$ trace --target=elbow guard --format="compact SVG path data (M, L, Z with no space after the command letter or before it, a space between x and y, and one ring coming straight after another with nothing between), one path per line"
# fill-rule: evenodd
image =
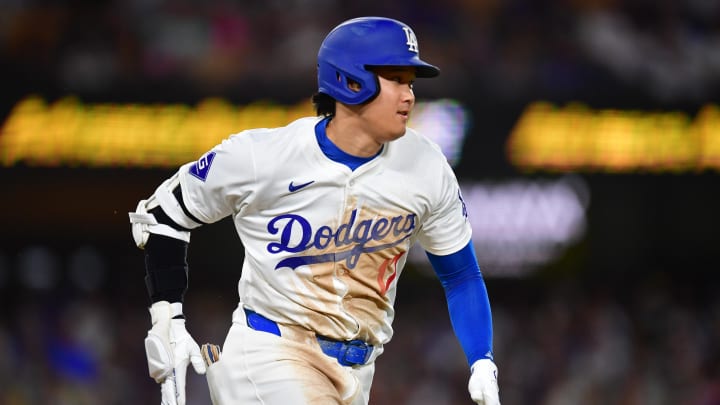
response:
M161 235L180 240L188 243L190 239L190 230L198 227L203 224L189 213L184 204L177 173L159 186L151 197L146 200L140 200L135 212L130 212L129 216L134 241L139 248L144 249L151 234Z

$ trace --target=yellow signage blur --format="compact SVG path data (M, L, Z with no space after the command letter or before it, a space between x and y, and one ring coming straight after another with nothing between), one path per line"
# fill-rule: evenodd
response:
M545 102L537 102L528 106L514 127L507 142L508 159L521 170L608 172L672 172L701 171L709 169L720 170L720 107L712 104L705 105L694 118L684 112L652 112L609 110L593 110L581 104L570 104L561 108Z
M85 104L74 97L67 97L50 104L36 95L24 99L15 106L0 130L0 166L12 166L21 162L30 166L139 167L174 167L197 158L225 138L244 129L282 126L300 117L315 115L310 100L292 106L282 106L267 102L260 102L238 107L218 98L205 99L193 107L182 104Z

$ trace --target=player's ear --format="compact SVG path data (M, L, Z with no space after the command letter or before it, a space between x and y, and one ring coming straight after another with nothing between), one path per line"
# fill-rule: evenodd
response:
M347 83L348 88L354 92L360 92L361 88L362 88L361 84L356 81L352 79L348 78L347 81L348 85Z

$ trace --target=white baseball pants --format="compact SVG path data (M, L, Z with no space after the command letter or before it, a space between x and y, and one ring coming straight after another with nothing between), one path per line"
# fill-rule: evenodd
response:
M266 332L254 330L247 326L244 312L240 306L233 314L233 322L222 348L221 359L208 367L207 378L210 394L214 405L260 404L265 405L367 405L374 372L374 362L354 368L340 365L337 360L323 353L313 333L304 329L281 327L282 337Z

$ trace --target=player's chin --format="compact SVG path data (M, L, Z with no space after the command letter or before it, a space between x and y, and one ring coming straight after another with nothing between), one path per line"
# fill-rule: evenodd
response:
M393 130L389 132L389 136L390 140L394 140L399 138L405 135L407 127L403 125L396 128L393 128Z
M407 123L408 121L407 116L398 115L399 119L392 124L394 124L391 132L392 132L395 137L400 137L404 135L406 131L407 127Z

